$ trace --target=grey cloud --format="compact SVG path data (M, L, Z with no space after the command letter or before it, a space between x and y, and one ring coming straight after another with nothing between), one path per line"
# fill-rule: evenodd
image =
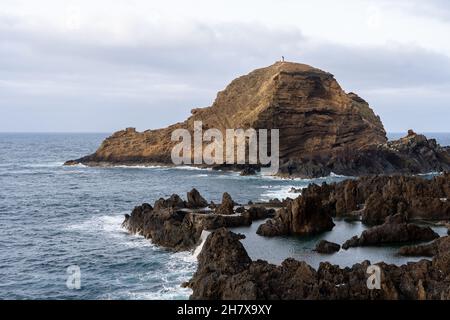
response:
M297 29L272 29L260 25L244 24L193 24L189 32L180 31L181 39L164 33L164 27L142 31L137 41L132 43L116 43L99 39L87 33L65 33L61 31L24 29L14 18L0 16L0 108L5 115L0 120L0 131L57 131L66 129L72 131L112 131L128 126L135 126L141 129L160 127L174 121L179 121L188 115L191 108L210 105L217 91L222 89L230 80L255 68L269 65L284 55L288 60L308 63L333 73L346 91L366 92L378 111L394 105L387 100L391 96L382 92L387 88L396 89L450 86L450 63L448 57L421 48L396 45L373 47L346 46L330 43L317 43L306 37ZM408 94L400 92L393 100L401 112L412 101ZM389 114L398 120L389 123L391 127L402 127L399 115L394 112ZM439 97L434 103L441 108L445 105L444 97Z

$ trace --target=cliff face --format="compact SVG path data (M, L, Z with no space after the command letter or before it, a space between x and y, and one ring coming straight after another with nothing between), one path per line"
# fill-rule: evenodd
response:
M222 131L233 128L280 129L280 163L292 161L301 163L313 159L329 159L332 155L345 149L358 150L370 144L381 144L387 141L385 131L379 117L375 115L367 103L353 93L345 93L331 74L306 65L287 62L278 62L268 67L259 69L233 80L223 91L219 92L212 106L192 110L192 116L185 121L163 129L137 132L132 128L117 132L105 140L95 153L67 164L80 162L88 165L111 164L149 164L154 163L171 164L170 153L175 143L170 141L172 131L179 128L185 128L192 131L194 121L203 121L203 129L216 128Z

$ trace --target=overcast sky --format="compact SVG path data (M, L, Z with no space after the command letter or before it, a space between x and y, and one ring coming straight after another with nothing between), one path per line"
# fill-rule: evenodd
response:
M363 0L267 1L263 0L189 1L108 1L96 0L58 1L44 0L38 1L0 0L0 131L95 132L111 132L131 126L140 130L162 127L188 117L191 108L209 106L216 96L231 80L256 68L270 65L284 55L287 60L309 64L332 73L346 92L354 91L366 99L383 121L388 131L404 131L412 127L417 131L450 131L450 2L442 0L378 1Z

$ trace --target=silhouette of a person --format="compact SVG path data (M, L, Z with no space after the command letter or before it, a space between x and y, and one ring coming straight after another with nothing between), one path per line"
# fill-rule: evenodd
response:
M282 62L284 62L284 56L282 56Z

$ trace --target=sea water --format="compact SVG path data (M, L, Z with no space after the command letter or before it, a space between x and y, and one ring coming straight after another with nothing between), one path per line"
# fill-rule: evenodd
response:
M190 278L196 269L196 259L192 252L175 253L157 247L142 237L128 234L121 227L124 213L130 213L134 206L176 193L184 197L187 191L195 186L207 200L219 202L223 192L228 191L236 202L244 203L274 198L297 197L289 191L291 187L300 188L312 183L339 181L345 177L333 176L318 179L288 180L257 176L242 177L237 173L215 171L192 168L138 167L95 168L80 166L63 167L62 162L94 152L101 142L108 134L23 134L1 133L0 141L0 299L183 299L189 296L191 290L181 288L180 284ZM249 227L234 228L247 236L243 241L251 257L265 259L273 263L279 263L288 257L304 260L316 268L321 261L329 261L345 267L369 258L372 262L384 261L398 264L413 260L399 257L395 253L397 248L354 248L331 255L321 255L312 251L318 240L323 239L342 243L354 235L358 235L366 228L359 222L348 223L336 220L336 227L331 231L315 237L291 237L263 238L254 233L261 222L256 222ZM81 289L73 290L66 287L67 267L77 265L81 272ZM443 144L450 145L450 134L430 134ZM444 234L445 228L436 228L439 233Z

